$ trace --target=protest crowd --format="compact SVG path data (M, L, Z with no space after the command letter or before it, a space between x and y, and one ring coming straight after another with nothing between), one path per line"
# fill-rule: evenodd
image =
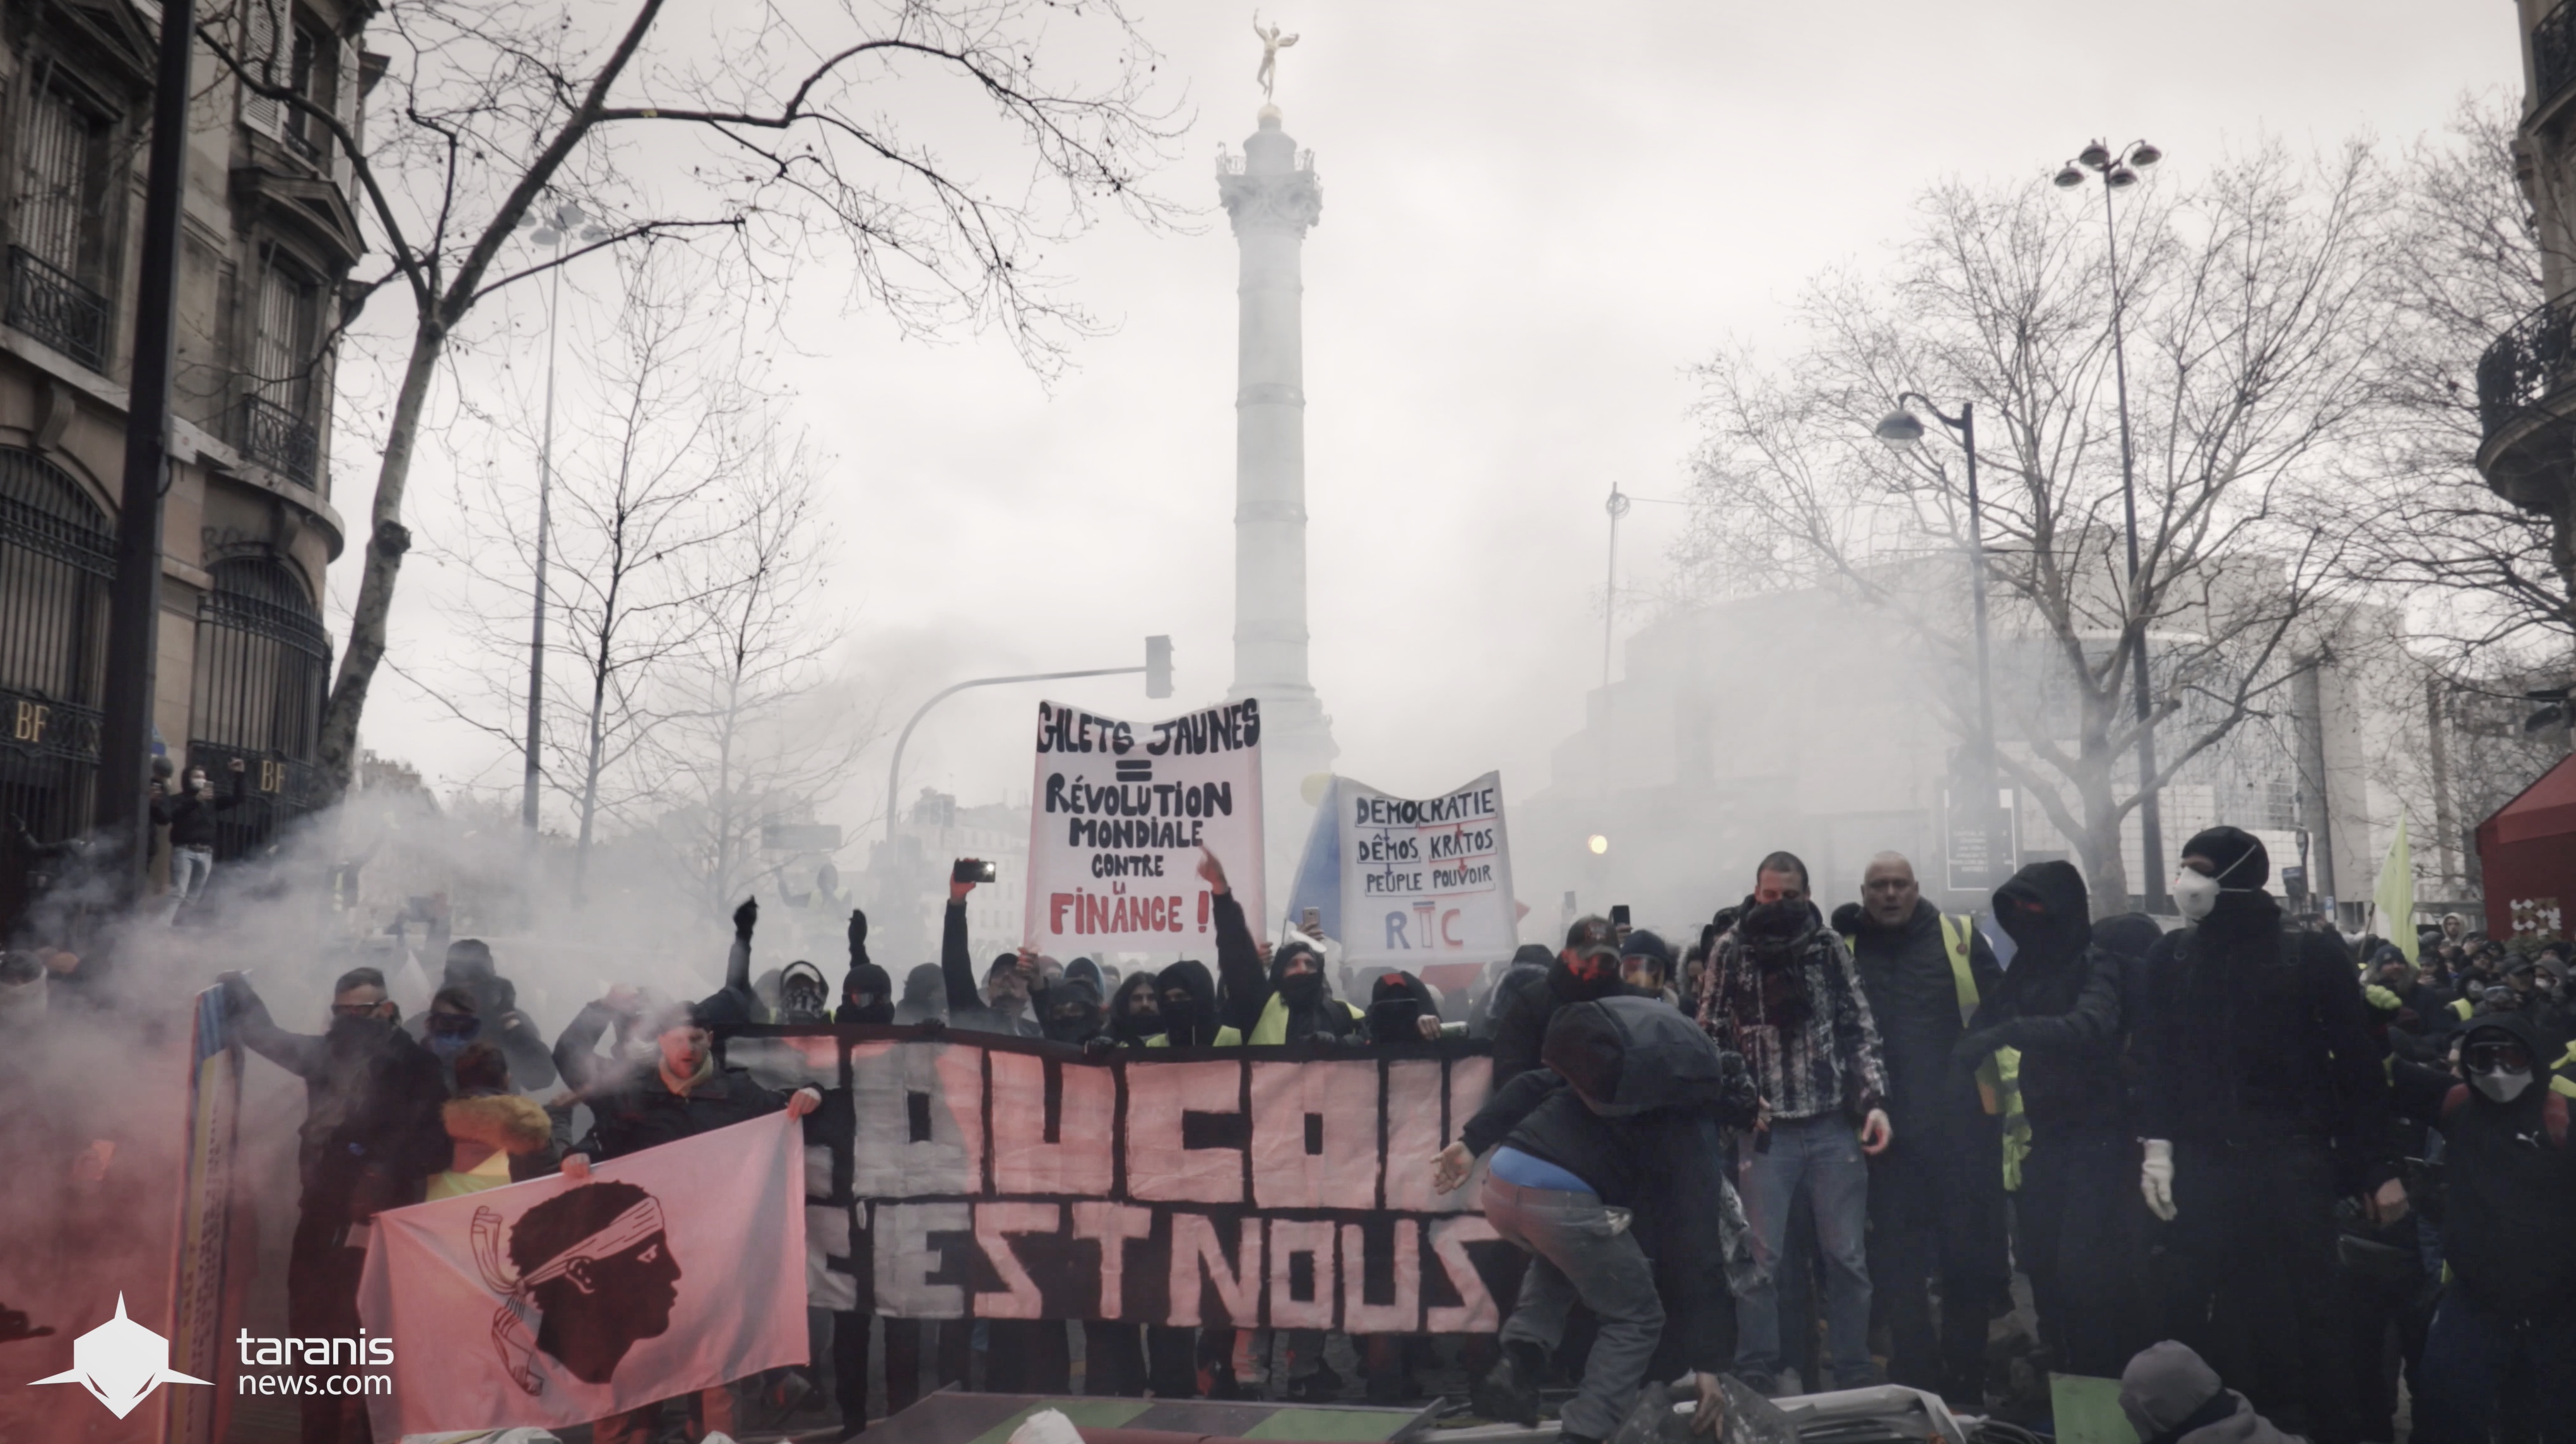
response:
M365 1228L381 1211L566 1174L781 1111L818 1136L851 1127L846 1090L771 1087L723 1059L727 1040L756 1025L851 1025L1007 1036L1093 1063L1135 1049L1291 1048L1298 1056L1491 1054L1492 1091L1419 1166L1443 1193L1472 1186L1492 1232L1527 1258L1506 1271L1497 1333L1394 1336L1037 1318L919 1319L812 1306L809 1360L592 1424L601 1444L838 1425L844 1438L946 1384L1003 1392L1397 1403L1462 1392L1476 1417L1537 1427L1546 1411L1574 1444L1611 1438L1650 1380L1676 1384L1712 1429L1724 1410L1723 1377L1769 1397L1894 1382L1938 1395L1958 1415L2006 1414L2052 1371L2112 1380L2139 1439L2161 1444L2288 1439L2449 1443L2576 1440L2576 1008L2565 941L2485 938L2455 915L2401 944L2285 915L2260 841L2224 825L2190 839L2173 885L2181 928L2136 913L2100 918L2071 864L2035 862L1992 893L1989 926L1938 909L1901 855L1879 855L1848 902L1820 895L1797 856L1763 857L1745 895L1681 939L1587 915L1552 949L1526 944L1457 997L1397 969L1336 970L1333 944L1294 928L1262 941L1213 854L1199 864L1214 901L1214 966L1185 958L1150 972L971 946L964 881L952 882L938 956L896 978L870 958L865 914L850 912L839 988L810 960L754 973L757 904L738 909L724 987L695 1002L616 984L547 1037L485 943L455 939L427 1014L401 1017L379 969L347 970L323 998L264 998L241 973L221 977L222 1008L248 1049L304 1082L299 1208L285 1284L294 1334L355 1335ZM370 1439L359 1401L303 1399L305 1444ZM66 968L21 952L0 980L13 1004ZM0 1033L43 1026L40 1013L8 1007Z

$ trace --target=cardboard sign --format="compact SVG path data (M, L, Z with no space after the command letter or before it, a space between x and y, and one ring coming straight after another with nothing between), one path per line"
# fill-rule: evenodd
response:
M1390 965L1412 970L1439 963L1481 963L1510 957L1518 943L1506 828L1498 772L1490 772L1446 794L1419 800L1394 797L1348 778L1337 779L1334 797L1340 856L1340 940L1350 965Z
M1249 919L1265 917L1259 703L1247 699L1160 722L1131 723L1048 702L1038 706L1025 941L1042 953L1062 957L1111 951L1206 953L1215 946L1210 893L1197 874L1202 846L1217 857Z

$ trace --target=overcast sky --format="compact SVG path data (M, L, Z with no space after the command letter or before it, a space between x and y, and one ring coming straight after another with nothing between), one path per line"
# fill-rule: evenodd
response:
M1729 338L1784 345L1783 317L1803 279L1837 260L1869 264L1904 228L1917 190L1947 176L2036 184L2090 137L2154 139L2174 176L2265 135L2322 147L2362 131L2396 143L2440 126L2464 91L2521 89L2515 8L2498 0L2165 0L2158 2L1496 4L1299 0L1264 10L1302 40L1282 55L1277 95L1289 133L1315 152L1325 205L1304 250L1309 538L1314 677L1343 750L1338 770L1393 791L1425 794L1498 766L1513 798L1546 786L1548 751L1578 726L1600 670L1606 491L1678 497L1693 439L1689 367ZM838 457L825 489L839 534L833 595L855 620L847 656L888 737L930 691L973 675L1137 664L1148 632L1176 639L1180 697L1149 703L1134 678L1051 687L1053 696L1141 719L1220 697L1230 681L1236 247L1213 200L1216 145L1241 146L1260 103L1248 5L1137 0L1148 33L1185 84L1193 125L1160 189L1205 210L1198 234L1155 235L1117 218L1051 261L1117 332L1084 345L1050 393L997 337L907 342L876 316L800 306L788 380L818 444ZM973 803L1025 796L1035 687L970 692L941 705L909 749L904 792L935 784ZM516 777L516 764L405 681L386 677L366 714L365 745L419 764L435 785ZM435 610L436 576L415 563L395 622L395 655L432 676L461 644ZM1621 530L1622 585L1652 575L1682 518L1678 508L1639 505ZM883 740L867 753L831 820L857 825L880 805ZM341 457L339 510L362 524L373 467ZM354 546L334 570L341 620L356 580Z

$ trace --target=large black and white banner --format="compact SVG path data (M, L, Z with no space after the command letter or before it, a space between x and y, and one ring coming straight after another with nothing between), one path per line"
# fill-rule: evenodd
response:
M1358 1334L1491 1331L1516 1258L1475 1211L1480 1177L1448 1196L1433 1193L1429 1164L1487 1098L1491 1058L1453 1045L1411 1045L1377 1054L1281 1048L1135 1050L1091 1060L1057 1046L974 1033L850 1027L830 1030L756 1029L726 1041L726 1060L774 1084L814 1082L828 1101L805 1125L809 1293L815 1306L917 1318L1082 1318L1179 1325L1335 1328Z

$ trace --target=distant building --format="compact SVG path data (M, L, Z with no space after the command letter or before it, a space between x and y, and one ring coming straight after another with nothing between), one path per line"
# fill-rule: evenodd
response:
M904 971L920 963L937 961L952 864L957 858L972 857L996 863L996 880L976 886L968 901L969 937L980 967L995 954L1017 948L1024 935L1029 828L1028 808L1003 804L960 806L952 795L925 787L886 839L873 844L870 868L860 883L867 891L862 905L870 912L870 956L900 984Z
M197 51L181 251L172 466L167 495L155 731L174 766L206 765L223 788L229 761L243 760L253 802L223 814L218 857L241 856L319 799L314 752L333 653L320 608L326 566L346 542L328 464L340 285L363 249L351 200L352 168L319 126L275 101L246 96L201 41ZM0 24L0 195L6 195L5 309L0 309L0 735L0 809L46 843L86 831L93 818L108 604L123 457L155 40L137 7L73 3L10 6ZM373 4L297 0L208 22L239 55L273 61L278 77L355 129L373 61L359 47ZM0 931L25 907L22 871L0 866Z

